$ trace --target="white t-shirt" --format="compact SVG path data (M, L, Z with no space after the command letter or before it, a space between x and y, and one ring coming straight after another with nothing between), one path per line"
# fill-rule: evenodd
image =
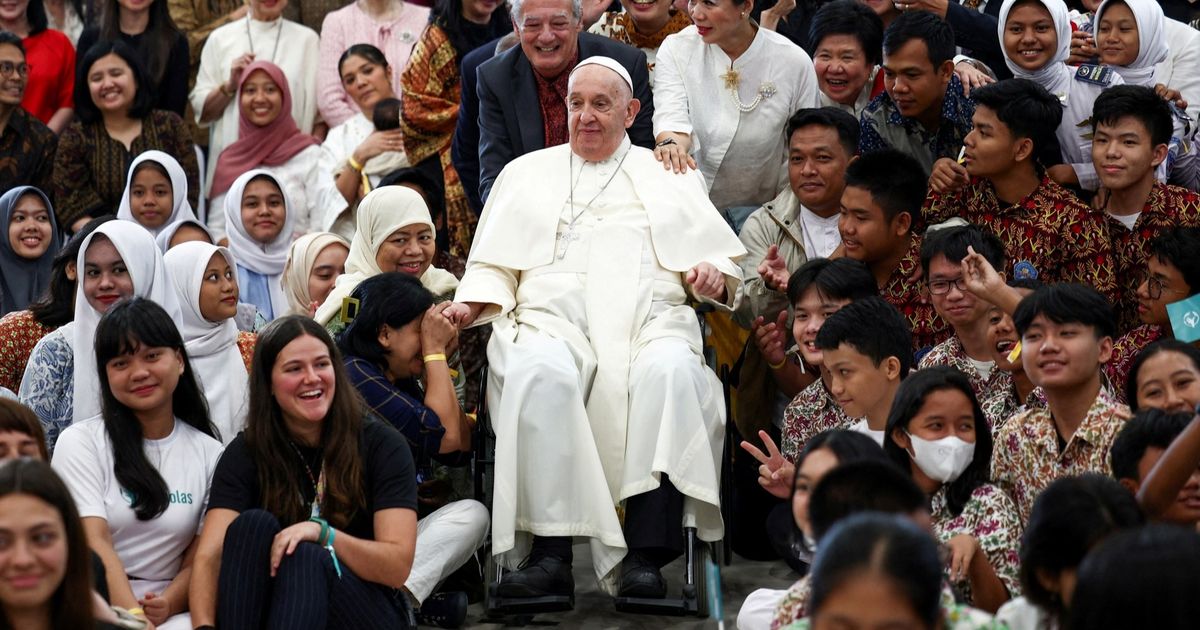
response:
M1108 212L1109 216L1115 219L1125 226L1129 230L1133 230L1135 224L1140 216L1141 212L1139 212L1127 215L1121 215Z
M885 431L881 430L878 431L870 429L867 418L862 418L849 427L847 430L861 433L870 437L882 447L884 443L885 435Z
M115 476L112 449L102 418L98 416L74 424L63 431L56 445L52 465L69 488L82 517L99 517L108 522L114 548L129 577L145 580L171 580L178 574L184 553L200 530L208 498L211 478L223 448L219 441L178 420L171 435L159 440L144 440L146 456L166 482L170 498L169 506L161 515L149 521L138 521L125 489L121 488Z
M974 367L974 368L981 378L986 381L989 380L995 365L994 361L979 361L969 357L968 359Z

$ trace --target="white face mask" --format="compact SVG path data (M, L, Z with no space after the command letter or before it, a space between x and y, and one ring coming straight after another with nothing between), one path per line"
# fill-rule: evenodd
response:
M967 442L955 436L951 436L931 441L908 434L913 452L911 457L924 473L932 479L944 483L950 483L957 479L972 462L976 444Z

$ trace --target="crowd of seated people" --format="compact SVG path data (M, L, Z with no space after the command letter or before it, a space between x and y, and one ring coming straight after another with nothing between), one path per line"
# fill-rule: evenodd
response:
M727 540L739 558L777 563L793 586L765 583L726 611L743 630L874 628L1065 630L1120 627L1193 628L1200 620L1200 123L1200 8L1186 0L227 0L0 1L0 628L188 629L462 627L486 590L508 602L574 601L581 544L601 592L619 598L664 599L673 591L663 569L696 544ZM484 576L487 556L505 571Z

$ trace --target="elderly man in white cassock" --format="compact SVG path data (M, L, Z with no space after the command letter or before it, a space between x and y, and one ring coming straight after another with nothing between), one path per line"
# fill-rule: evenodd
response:
M518 570L505 574L497 593L505 598L572 594L574 586L571 570L573 540L590 542L595 573L607 592L632 597L664 597L666 589L659 569L683 552L683 526L695 526L700 540L718 540L724 532L719 509L719 470L725 418L719 380L703 362L701 332L688 296L730 310L736 305L743 283L736 260L745 254L742 245L707 197L704 181L696 170L680 175L664 169L648 149L632 146L626 132L640 110L626 69L608 57L589 57L572 70L568 86L569 143L525 154L505 166L485 206L464 276L446 316L461 326L491 323L489 405L496 436L493 549L502 565Z

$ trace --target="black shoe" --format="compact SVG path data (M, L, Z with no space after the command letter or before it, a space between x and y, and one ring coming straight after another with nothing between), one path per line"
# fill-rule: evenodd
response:
M505 573L497 587L496 593L502 597L572 596L574 589L574 582L570 563L556 556L550 555L531 556L517 571Z
M647 560L640 554L636 552L630 552L623 561L621 579L618 593L618 597L630 597L652 599L663 599L666 595L666 584L658 567Z
M466 620L468 609L468 599L466 594L462 592L439 592L428 597L416 614L419 624L436 626L442 628L460 628Z

